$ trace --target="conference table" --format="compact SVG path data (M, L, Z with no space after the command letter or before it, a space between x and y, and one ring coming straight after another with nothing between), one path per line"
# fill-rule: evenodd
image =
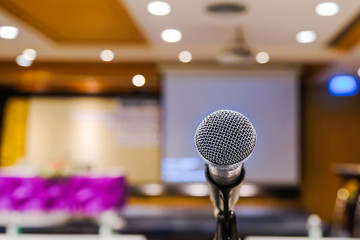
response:
M340 237L326 237L316 238L304 237L286 236L250 236L248 237L247 237L243 240L313 240L336 240L360 240L360 238L356 238Z
M12 236L8 234L0 234L0 240L54 240L146 240L146 237L141 235L123 235L119 234L106 236L96 235L86 235L78 234L74 235L64 234L50 234L52 235L46 234L23 234L15 236Z
M24 234L17 236L10 236L7 234L0 234L0 240L14 240L15 238L18 240L146 240L146 237L142 235L124 235L118 234L109 236L91 235L73 235L65 234L67 235L55 234L57 235L51 234L52 235L44 234ZM305 237L283 236L249 236L243 240L310 240L313 238ZM360 240L360 238L333 237L323 237L322 240ZM315 239L320 240L319 237Z
M90 219L99 225L99 231L107 233L117 229L121 229L124 224L123 220L119 214L125 206L127 197L126 188L126 180L124 176L119 174L113 175L109 174L103 175L76 175L56 177L30 176L0 172L0 226L5 226L8 234L0 235L0 239L5 239L16 236L25 239L40 239L44 238L49 239L44 235L17 235L16 233L27 227L46 227L60 225L65 223L72 219ZM87 239L92 238L97 239L105 234L88 236L84 235L72 236L66 235L67 239L81 240L83 236ZM119 236L110 236L116 239L128 239L127 236ZM62 235L51 235L51 238L56 239Z

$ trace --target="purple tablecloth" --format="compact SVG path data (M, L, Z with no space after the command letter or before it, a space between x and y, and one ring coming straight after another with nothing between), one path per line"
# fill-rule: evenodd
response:
M126 197L126 183L124 177L93 177L77 176L53 178L31 177L26 178L18 177L0 176L0 210L13 211L27 211L32 210L45 212L52 211L65 211L73 214L94 215L107 210L118 210L125 205Z

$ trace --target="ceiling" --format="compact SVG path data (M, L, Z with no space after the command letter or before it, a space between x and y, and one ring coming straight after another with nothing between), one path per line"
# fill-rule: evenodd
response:
M245 12L229 14L216 14L205 11L210 4L224 2L220 0L165 0L172 6L172 12L166 16L155 16L148 13L146 7L150 0L54 0L50 1L34 0L8 0L0 2L0 25L11 25L19 28L19 35L15 40L0 39L0 61L13 61L25 48L33 48L38 52L36 62L62 61L73 62L101 62L99 54L102 49L111 49L116 54L113 63L145 62L158 63L178 62L177 57L180 51L187 50L193 53L193 61L189 64L208 62L216 62L221 51L233 44L235 27L242 27L247 43L254 53L265 51L271 55L270 64L305 64L326 65L330 67L325 74L336 72L355 73L360 66L360 50L358 44L360 40L360 22L358 18L360 11L360 0L332 0L340 5L340 12L333 16L318 16L314 10L316 5L325 1L319 0L236 0L230 1L246 6ZM160 36L162 29L173 28L182 31L182 41L175 43L168 43L161 40ZM296 33L305 30L314 30L317 34L316 42L301 44L295 40Z

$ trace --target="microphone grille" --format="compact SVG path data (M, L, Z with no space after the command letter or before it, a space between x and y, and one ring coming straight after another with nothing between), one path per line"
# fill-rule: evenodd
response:
M220 110L212 113L203 120L198 127L195 134L195 142L197 149L200 154L209 164L213 164L222 167L227 168L239 165L244 160L253 152L256 142L256 133L254 128L250 121L242 114L238 112L230 110Z

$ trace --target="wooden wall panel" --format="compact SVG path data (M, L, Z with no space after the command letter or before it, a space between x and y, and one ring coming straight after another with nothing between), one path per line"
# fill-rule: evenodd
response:
M360 96L348 97L335 97L330 95L327 90L327 86L321 86L315 88L309 87L304 91L303 112L303 153L302 166L303 170L302 183L302 201L304 206L312 213L316 213L323 217L326 221L331 221L334 207L336 194L341 184L340 178L334 172L334 165L344 163L360 163Z
M157 65L152 63L89 63L69 62L65 63L59 62L45 63L37 62L28 68L19 67L14 62L0 62L0 86L9 86L25 92L58 92L81 93L107 93L128 92L141 91L159 94L160 90L160 74ZM144 86L140 88L135 87L132 83L132 77L137 74L141 74L146 78L146 82Z

